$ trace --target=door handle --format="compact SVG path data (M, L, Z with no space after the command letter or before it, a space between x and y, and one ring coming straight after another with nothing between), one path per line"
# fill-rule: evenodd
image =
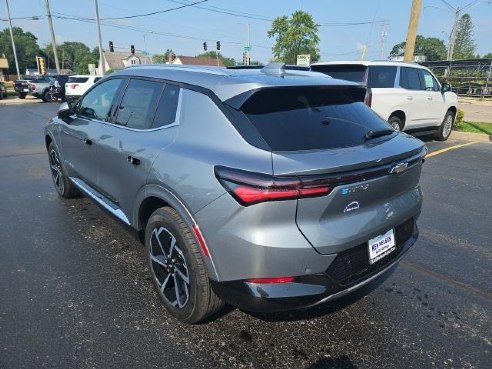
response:
M412 96L407 96L406 99L409 100L413 100L414 97Z
M88 139L89 138L84 138L83 140L84 144L91 145L92 145L92 140Z
M127 161L132 164L135 165L139 165L140 163L140 159L134 157L129 155L127 158Z

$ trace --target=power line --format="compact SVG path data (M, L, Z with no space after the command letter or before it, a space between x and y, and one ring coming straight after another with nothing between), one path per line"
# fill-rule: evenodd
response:
M141 14L126 16L118 17L114 17L100 18L103 20L117 20L135 18L140 17L144 17L153 15L160 14L176 10L196 5L202 3L209 1L207 0L203 0L192 3L188 3L184 4L181 6L164 10Z

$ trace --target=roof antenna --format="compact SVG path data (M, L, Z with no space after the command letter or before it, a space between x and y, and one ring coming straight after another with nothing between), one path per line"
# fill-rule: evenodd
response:
M285 69L285 63L270 63L261 69L261 72L267 75L274 76L283 76L286 74Z

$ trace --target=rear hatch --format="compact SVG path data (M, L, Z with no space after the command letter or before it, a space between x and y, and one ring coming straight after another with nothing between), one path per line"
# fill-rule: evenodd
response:
M82 95L86 90L87 89L85 85L88 81L90 77L81 77L76 76L72 77L69 77L67 82L65 85L66 95Z
M333 64L325 65L319 64L317 65L311 65L311 70L314 71L323 73L328 75L334 78L359 83L367 84L367 71L368 67L366 65L358 64Z
M298 177L306 187L327 186L331 189L328 195L300 197L297 201L296 223L300 231L317 251L324 254L336 253L361 244L390 230L396 231L398 226L419 215L422 199L419 184L422 160L425 155L425 147L421 141L405 134L393 131L389 125L362 102L365 94L365 88L352 85L334 86L265 88L256 93L240 108L272 150L272 169L275 176Z

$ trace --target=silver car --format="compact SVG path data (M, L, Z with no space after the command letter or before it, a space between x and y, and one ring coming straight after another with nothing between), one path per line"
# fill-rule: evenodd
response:
M183 322L196 323L214 314L226 302L248 311L269 312L309 307L340 297L366 284L394 266L419 236L416 221L421 211L422 197L419 180L426 151L422 141L395 130L364 104L365 88L353 83L334 79L318 73L287 69L275 63L261 69L228 69L207 67L149 66L131 67L112 74L95 85L73 106L63 104L58 113L46 126L45 137L53 181L60 196L68 199L83 193L118 218L144 235L149 268L157 293L170 314Z

